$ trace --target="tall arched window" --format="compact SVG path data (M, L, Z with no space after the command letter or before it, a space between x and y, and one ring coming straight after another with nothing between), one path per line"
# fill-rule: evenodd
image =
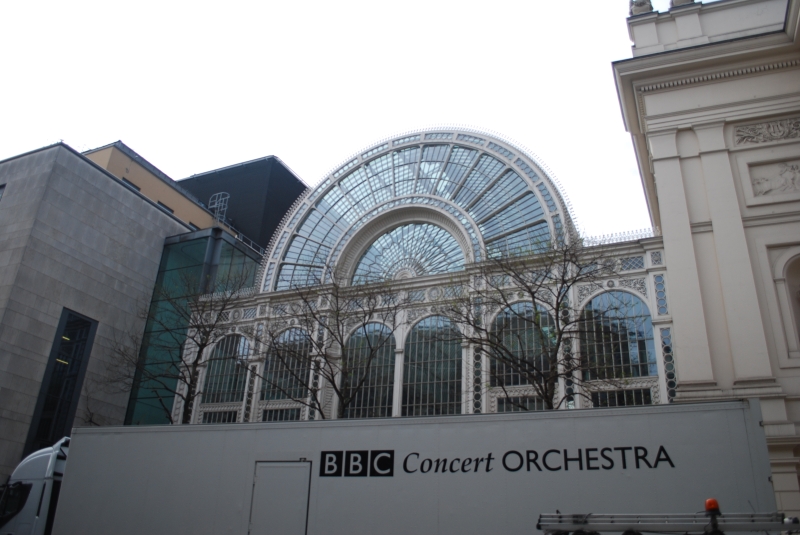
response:
M203 403L220 403L239 402L243 401L246 385L247 366L240 364L249 354L249 343L245 338L239 335L231 335L221 340L214 348L208 362L208 369L205 379L205 385L202 399Z
M344 418L388 417L392 415L395 349L394 335L388 327L379 323L370 323L359 328L348 339L345 353L346 367L349 371L347 377L343 377L342 389L351 389L356 392L344 412Z
M619 379L658 375L650 312L644 302L630 293L618 291L611 291L599 295L591 300L585 307L579 324L581 344L580 350L584 365L584 380Z
M460 334L452 321L442 316L432 316L419 321L411 330L406 340L403 383L402 416L409 416L457 414L462 413L461 404L462 353Z
M310 375L310 361L311 341L307 332L298 328L291 328L281 333L270 345L267 352L263 375L260 400L298 399L307 397L307 387Z
M513 304L498 314L494 321L491 332L493 339L491 345L493 355L490 355L490 384L494 387L502 387L529 384L528 378L539 378L548 373L552 359L550 354L555 344L555 326L552 316L541 306L535 309L532 303L522 302Z

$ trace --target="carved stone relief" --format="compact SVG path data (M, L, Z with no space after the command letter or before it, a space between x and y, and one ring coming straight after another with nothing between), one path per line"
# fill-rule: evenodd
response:
M754 196L772 196L800 192L800 159L778 163L750 166L750 175Z
M647 297L647 290L646 283L644 278L637 278L635 279L620 279L619 283L621 287L628 288L636 291Z
M407 311L407 322L412 323L416 321L416 319L428 313L428 308L415 308Z
M794 118L758 124L737 127L735 130L735 143L738 145L746 143L760 143L780 140L785 139L800 139L800 118Z
M584 302L585 298L589 296L597 290L603 287L597 284L593 283L587 285L579 286L578 291L578 302Z

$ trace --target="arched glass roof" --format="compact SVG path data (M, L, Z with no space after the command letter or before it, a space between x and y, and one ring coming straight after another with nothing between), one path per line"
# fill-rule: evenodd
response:
M463 269L465 261L464 254L454 237L446 230L431 224L416 224L412 223L398 227L382 235L374 241L360 259L353 278L353 283L357 284L425 275L444 273Z
M509 254L535 251L553 238L562 236L562 227L570 221L559 193L539 165L521 150L506 142L477 132L436 130L417 133L385 141L356 156L328 176L323 182L297 203L274 238L267 258L263 290L280 290L323 282L350 240L370 221L384 213L413 206L424 206L447 217L461 230L464 240L471 248L467 261L480 260L484 254ZM369 264L385 275L391 271L387 265L380 268L370 259ZM360 276L373 276L372 268L364 268Z

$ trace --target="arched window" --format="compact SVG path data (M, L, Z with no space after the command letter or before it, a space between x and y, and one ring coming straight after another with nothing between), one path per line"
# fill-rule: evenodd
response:
M651 317L647 306L637 297L627 292L611 291L599 295L591 300L585 307L579 324L581 344L580 351L583 360L585 380L619 379L657 375L657 369Z
M462 413L461 404L462 353L460 334L452 321L447 318L439 316L432 316L422 320L413 327L406 340L404 356L402 415L407 416L458 414Z
M555 325L552 316L542 307L534 308L532 303L523 302L513 304L498 314L494 321L491 332L492 336L490 362L490 384L494 387L502 387L529 384L529 377L540 379L548 373L552 359L550 354L555 344Z
M423 223L413 223L398 227L382 235L374 241L360 259L353 278L353 284L359 284L449 272L464 269L464 254L454 237L447 231L435 225Z
M260 400L272 400L305 398L307 394L307 387L310 375L311 351L311 341L307 332L298 328L291 328L279 334L268 349L263 374Z
M359 328L349 338L345 352L346 368L350 371L342 380L342 390L349 389L356 392L344 412L344 418L388 417L392 415L395 349L394 335L388 327L379 323L370 323ZM345 398L350 395L345 392Z
M224 338L215 346L208 361L208 367L202 399L203 403L220 403L239 402L243 401L247 371L247 367L241 365L241 361L249 355L249 343L245 338L239 335L233 335Z

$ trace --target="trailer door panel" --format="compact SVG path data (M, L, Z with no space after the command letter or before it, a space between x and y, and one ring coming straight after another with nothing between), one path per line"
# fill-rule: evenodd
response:
M311 462L302 461L300 462L256 462L250 520L250 535L306 535L311 468Z

